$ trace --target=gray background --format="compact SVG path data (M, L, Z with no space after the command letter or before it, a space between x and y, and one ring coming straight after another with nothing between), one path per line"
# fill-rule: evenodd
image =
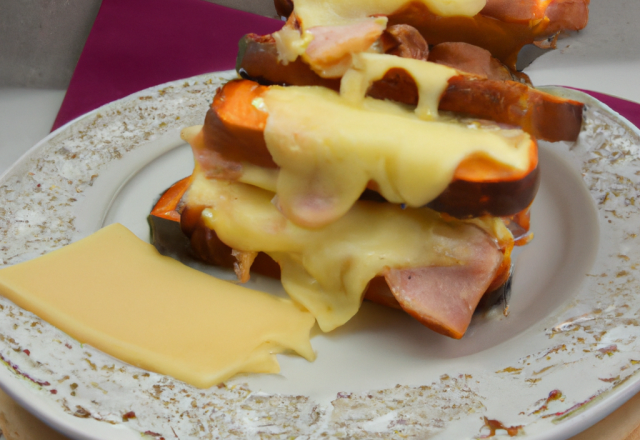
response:
M99 8L102 0L0 0L0 87L17 87L59 89L66 89ZM206 0L211 2L270 17L277 17L272 0Z
M66 89L91 27L99 9L101 0L0 0L0 89L21 88L60 90ZM640 102L640 87L636 86L638 73L640 69L640 33L637 29L640 22L640 0L592 0L590 7L590 22L585 30L559 41L558 49L539 58L526 70L535 85L564 85L600 91ZM206 0L211 2L271 17L276 15L272 0ZM527 55L525 50L522 67L528 63L536 52Z

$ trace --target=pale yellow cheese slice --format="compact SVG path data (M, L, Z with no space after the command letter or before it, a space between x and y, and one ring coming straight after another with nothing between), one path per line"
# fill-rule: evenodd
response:
M153 246L142 241L122 225L113 224L84 239L36 259L0 270L0 294L52 324L83 343L88 344L135 366L171 376L200 388L210 387L238 373L275 373L280 370L275 354L291 350L312 361L315 356L308 337L315 320L310 313L301 310L289 300L282 299L235 285L199 272L158 253Z

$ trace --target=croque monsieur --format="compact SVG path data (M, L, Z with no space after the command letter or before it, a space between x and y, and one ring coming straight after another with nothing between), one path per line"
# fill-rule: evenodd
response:
M426 8L447 23L488 22L479 11L488 6L482 1L437 2L394 1L367 3L322 2L296 0L296 4L278 2L290 19L281 32L268 36L249 35L242 40L237 69L247 79L231 81L218 90L203 125L183 130L183 138L192 145L196 164L193 175L165 194L151 214L179 220L196 256L210 263L234 268L241 282L249 279L249 269L279 277L291 299L313 314L323 332L344 324L357 313L363 298L402 309L435 332L461 339L482 296L500 286L509 278L513 245L528 242L529 210L539 183L537 138L552 141L576 139L582 123L582 104L541 92L529 86L527 76L512 70L512 56L523 44L558 34L544 11L532 11L543 15L538 24L528 21L529 36L505 48L473 46L465 42L443 43L430 49L421 31L402 23L389 27L400 14L424 19L424 14L405 14L410 8ZM546 6L582 7L589 1L554 2ZM516 32L517 26L503 23L495 26Z

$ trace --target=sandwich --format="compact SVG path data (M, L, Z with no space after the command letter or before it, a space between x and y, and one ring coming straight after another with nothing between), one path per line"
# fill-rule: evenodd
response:
M196 163L179 221L198 257L221 266L234 264L242 281L254 261L270 259L277 263L283 285L292 298L313 314L326 332L348 321L357 311L364 296L403 309L434 330L456 338L463 336L476 306L485 292L501 285L509 274L513 237L502 217L513 219L525 218L538 186L537 143L526 131L485 121L461 118L437 112L437 101L419 109L362 96L360 101L352 92L365 87L355 80L365 77L354 71L341 94L322 87L268 87L246 80L231 81L218 91L203 126L186 129L183 136L192 146ZM456 70L435 64L424 63L443 84ZM364 55L360 60L361 72L379 63L391 55Z
M434 62L455 68L459 73L450 78L439 103L440 109L521 127L538 139L549 141L574 141L580 132L582 120L582 104L543 93L533 88L527 75L515 70L517 55L524 45L531 43L553 48L558 37L584 28L587 24L589 0L530 0L515 2L499 0L459 0L450 2L406 0L378 2L355 2L300 0L276 0L276 8L287 21L282 29L270 35L247 34L240 40L236 68L240 76L263 84L316 85L338 90L343 73L351 67L353 55L364 52L388 54L403 58ZM414 79L402 69L390 69L369 87L368 95L380 99L388 99L411 105L417 105L418 93Z
M389 49L389 43L403 40L393 30L395 26L402 25L417 31L431 45L449 42L463 42L484 48L510 68L514 70L519 50L525 45L533 43L543 48L554 48L557 38L567 33L580 30L587 26L589 0L456 0L452 1L422 0L396 0L381 2L374 2L363 0L345 2L337 0L318 2L314 0L275 0L276 9L283 18L287 18L287 25L273 35L278 42L280 56L283 61L292 61L299 56L324 77L337 77L340 69L344 69L349 53L369 50L372 44L379 43L378 50Z
M314 315L322 331L330 331L352 319L364 298L403 310L434 331L453 338L462 338L482 297L505 283L510 276L512 248L529 242L529 210L539 184L537 140L575 140L580 132L583 104L537 91L529 85L527 77L512 70L507 52L457 41L428 46L422 32L404 23L391 25L396 10L440 6L439 16L445 23L485 22L474 2L386 2L384 12L368 11L364 1L347 10L338 2L324 2L342 17L319 31L324 16L316 1L298 0L293 5L281 2L278 9L290 16L281 33L262 37L250 35L241 40L237 71L246 79L233 80L218 90L202 125L183 130L183 137L192 147L196 164L193 174L163 195L151 215L179 222L195 256L208 263L234 268L240 282L247 281L252 270L280 278L290 298ZM529 22L532 38L548 35ZM459 8L448 12L446 5Z

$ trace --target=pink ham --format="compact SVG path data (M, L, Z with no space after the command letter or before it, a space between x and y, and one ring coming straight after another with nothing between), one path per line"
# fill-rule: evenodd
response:
M477 304L493 280L503 260L503 255L495 243L487 234L479 230L470 240L450 249L450 254L459 261L460 265L441 267L437 266L402 269L389 269L385 276L389 288L402 309L426 326L439 333L459 340L466 332Z
M373 277L365 292L365 298L388 307L402 309L429 328L444 335L458 339L466 332L477 304L495 279L500 279L500 270L504 260L509 267L509 254L504 255L494 240L482 230L471 227L463 240L447 240L446 254L458 261L458 265L387 269L383 276ZM200 213L204 207L191 207L187 206L181 214L181 230L190 238L191 248L196 257L210 264L233 267L241 283L248 280L250 270L275 278L281 277L278 264L265 254L239 251L230 248L220 240L215 232L204 225Z
M441 43L433 47L429 54L428 60L432 62L448 66L458 70L487 78L491 80L510 81L514 79L510 70L503 64L495 58L492 57L490 52L482 48L467 43L459 42L450 42L446 43Z
M383 26L371 20L367 20L352 24L339 26L323 26L313 27L308 30L314 37L305 52L310 65L322 78L340 78L351 65L351 54L365 51L380 38L384 30Z
M579 30L586 26L588 19L588 7L591 0L487 0L485 7L482 9L481 14L487 16L506 22L522 22L540 20L547 17L556 31L561 30Z

